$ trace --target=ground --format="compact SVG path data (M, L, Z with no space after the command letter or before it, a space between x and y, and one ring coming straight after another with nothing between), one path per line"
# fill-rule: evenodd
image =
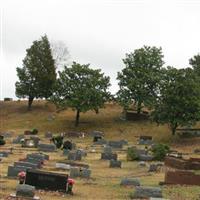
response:
M57 113L54 106L49 103L42 101L34 102L32 111L27 111L26 106L27 102L19 101L14 102L0 102L0 132L7 131L13 131L15 136L24 132L24 130L36 128L39 130L39 135L45 143L49 141L44 138L44 132L49 131L56 133L65 132L73 130L81 131L87 133L93 130L99 130L105 132L105 139L112 140L124 139L128 140L129 145L136 145L137 135L152 135L155 141L169 144L172 148L185 153L192 153L193 149L197 148L200 142L198 138L185 140L172 136L167 126L158 126L151 122L127 122L120 119L122 108L115 104L107 104L105 108L100 110L99 115L92 112L81 114L81 122L78 128L74 127L75 112L70 109ZM92 171L91 179L75 179L74 196L68 196L53 192L37 191L37 195L43 200L82 199L95 199L100 200L115 199L129 199L129 194L135 190L131 187L122 187L118 184L123 177L138 177L141 181L142 185L151 186L158 186L159 182L164 180L164 169L156 173L147 173L147 168L143 168L139 167L137 162L127 162L125 151L119 151L119 158L122 162L122 169L117 169L109 168L109 161L100 160L100 153L102 149L98 146L96 153L88 153L88 156L83 159L83 162L89 164ZM8 164L9 165L23 157L28 153L36 151L36 149L23 149L18 145L13 145L8 138L6 146L0 147L0 151L14 147L14 153L0 163L0 199L5 199L10 193L14 193L17 182L17 180L6 178ZM163 191L164 197L173 200L199 200L200 187L196 186L164 186ZM43 168L50 171L56 171L55 166L56 161L64 159L60 150L55 153L50 153L50 160ZM87 136L82 139L73 139L77 146L91 150L92 137ZM58 173L66 173L63 170Z

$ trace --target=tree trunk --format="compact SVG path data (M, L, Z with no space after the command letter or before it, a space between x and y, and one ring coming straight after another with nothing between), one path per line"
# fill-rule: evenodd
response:
M80 114L80 110L77 110L76 117L75 126L77 127L79 124Z
M28 110L31 110L32 102L33 104L34 97L29 96L28 103Z
M138 101L137 108L137 114L140 114L141 112L141 107L142 109L141 103L142 102Z
M171 126L172 135L174 136L176 132L177 124L177 123L173 124Z

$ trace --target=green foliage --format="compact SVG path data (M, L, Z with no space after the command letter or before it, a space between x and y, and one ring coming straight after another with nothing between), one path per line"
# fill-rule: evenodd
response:
M32 46L28 49L25 51L27 52L26 56L23 61L23 67L21 68L17 68L17 74L19 79L20 80L16 82L16 96L20 98L29 98L29 105L30 107L34 98L48 98L52 93L52 88L56 80L56 74L54 62L51 52L50 44L46 35L42 37L41 38L41 39L33 42Z
M32 131L32 134L35 135L38 133L38 130L34 128Z
M194 73L192 69L188 68L184 69L179 69L168 67L163 74L163 78L161 86L161 92L159 98L157 98L157 102L154 110L151 115L152 119L159 124L163 124L168 123L171 129L173 135L174 135L178 126L183 126L192 125L200 119L200 102L199 98L200 90L199 85L197 81L197 78Z
M169 146L168 146L164 144L155 144L157 145L153 146L152 150L154 157L154 159L160 161L164 160L164 159L166 155L169 151L170 150Z
M62 147L63 143L63 137L61 136L55 136L51 139L58 149Z
M81 112L86 112L90 110L94 110L97 114L99 109L100 108L104 107L104 103L110 100L111 95L107 88L110 86L110 78L106 76L102 73L100 69L96 69L96 70L89 68L89 64L83 65L73 62L72 67L65 67L63 71L59 73L59 78L56 83L54 95L51 97L51 101L61 108L67 108L69 107L77 111L76 120L76 126L79 122L79 116Z
M131 161L138 160L138 156L136 152L136 148L130 147L127 149L127 161Z
M122 59L126 67L120 72L118 74L119 85L120 89L117 94L119 103L126 109L134 103L137 108L137 112L140 113L142 106L151 107L153 106L159 90L159 85L161 78L161 68L164 63L163 58L162 49L154 47L144 46L143 48L137 49L132 53L126 55L126 59Z
M191 64L196 74L198 74L199 77L200 75L200 54L195 55L193 58L192 58L189 60L190 66Z

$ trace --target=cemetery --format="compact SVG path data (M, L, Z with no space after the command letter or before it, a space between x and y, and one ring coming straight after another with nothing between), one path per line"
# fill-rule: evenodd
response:
M119 137L120 133L115 134L117 129L101 129L99 125L91 129L79 128L80 131L70 131L70 126L65 135L62 130L58 131L50 127L55 123L48 121L44 123L45 129L36 121L34 127L28 126L25 130L12 128L14 121L9 124L10 129L7 127L1 134L5 136L4 132L13 132L2 139L6 142L0 148L0 173L1 178L0 181L1 186L0 193L0 197L13 199L20 198L42 199L46 200L51 198L57 200L70 198L71 199L91 199L95 198L95 191L98 191L99 199L158 199L185 200L199 195L200 179L198 172L200 169L200 160L199 154L194 152L198 145L192 149L188 146L183 149L181 145L170 144L170 149L167 149L165 158L160 160L155 149L166 147L157 144L159 140L158 135L153 134L155 129L150 125L145 129L142 123L142 129L138 126L133 132L131 122L126 127L120 122L123 127L125 135ZM56 141L52 142L51 138L64 135L61 145L56 146ZM66 186L71 179L74 184L72 188L73 196L67 191ZM24 172L25 176L23 180L23 184L19 184L19 176L20 172ZM28 131L36 127L39 132L36 134L28 134ZM117 108L109 107L108 105L108 109L116 113ZM184 188L185 193L179 193L179 188ZM31 115L29 117L30 120L35 120ZM84 132L84 137L79 134ZM43 117L48 114L50 112L46 112ZM62 116L54 115L59 118ZM172 189L175 193L171 193ZM37 145L33 141L35 140Z

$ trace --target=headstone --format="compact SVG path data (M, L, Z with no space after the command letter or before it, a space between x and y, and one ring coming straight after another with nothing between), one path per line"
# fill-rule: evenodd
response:
M56 151L56 146L53 144L38 144L38 150L41 151L48 152L52 152Z
M194 152L195 154L199 154L200 153L200 149L195 149Z
M108 144L110 146L113 148L123 148L123 143L120 141L109 141Z
M41 153L33 153L31 154L27 154L27 156L25 157L39 160L49 160L49 155Z
M24 139L22 143L22 147L29 148L37 148L39 141L38 139L34 139L30 138L31 139Z
M35 194L35 188L36 187L25 184L19 184L18 186L17 184L16 192L16 196L19 197L26 197L33 198Z
M20 144L22 139L24 139L24 135L18 135L14 140L13 138L13 143L16 144Z
M81 160L82 158L82 156L80 152L69 152L68 156L68 160Z
M157 198L162 198L162 192L161 188L157 187L136 187L135 189L135 193L134 191L133 195L130 195L134 198L148 198L152 197Z
M71 167L70 170L70 177L73 178L77 177L86 178L90 178L91 174L91 170L89 169L82 168L76 167Z
M117 160L117 154L115 153L101 153L101 159L108 160L113 160L111 159L116 160Z
M58 169L69 170L70 169L70 165L63 163L56 163L56 168Z
M61 162L67 165L70 165L70 167L75 167L84 168L88 169L89 167L89 165L81 162L80 164L80 162L68 161L65 160Z
M48 132L45 133L45 138L52 138L53 136L53 134L52 133L48 131Z
M17 177L18 173L22 171L27 171L25 170L30 169L30 167L21 166L21 167L8 166L7 176L10 177Z
M112 148L110 146L106 145L103 149L103 152L106 153L112 153Z
M148 172L156 172L158 167L157 164L150 164Z
M123 186L140 186L140 182L139 179L135 178L123 178L121 181L120 185Z
M110 167L113 168L121 168L121 161L115 160L111 159L113 160L110 160Z
M90 178L91 174L91 170L89 169L82 169L81 172L80 176L83 178Z
M18 161L19 162L14 162L14 167L28 167L32 169L35 169L39 166L37 164L28 162L24 162Z
M123 144L121 145L128 145L128 141L123 139L119 141Z
M63 149L63 154L64 156L68 156L68 155L70 151L69 149Z
M37 170L33 170L33 169L31 170L27 170L26 175L25 184L35 186L36 189L50 190L53 191L62 191L62 192L66 191L66 186L68 179L68 175L66 174L64 174L49 172Z
M105 139L101 139L96 142L93 143L96 145L106 145L108 143Z
M148 155L143 154L139 155L139 160L142 161L152 161L154 157L152 155Z
M91 132L90 135L94 137L97 136L99 136L104 137L104 133L101 131L97 131L95 130Z
M82 158L83 157L87 156L87 152L83 149L80 149L76 150L77 155L78 154L81 154Z
M141 145L152 145L153 143L152 136L141 136L140 135L138 144Z
M10 152L1 151L0 153L0 157L8 157L9 153Z
M80 168L78 167L71 167L70 170L70 176L71 178L80 177Z

